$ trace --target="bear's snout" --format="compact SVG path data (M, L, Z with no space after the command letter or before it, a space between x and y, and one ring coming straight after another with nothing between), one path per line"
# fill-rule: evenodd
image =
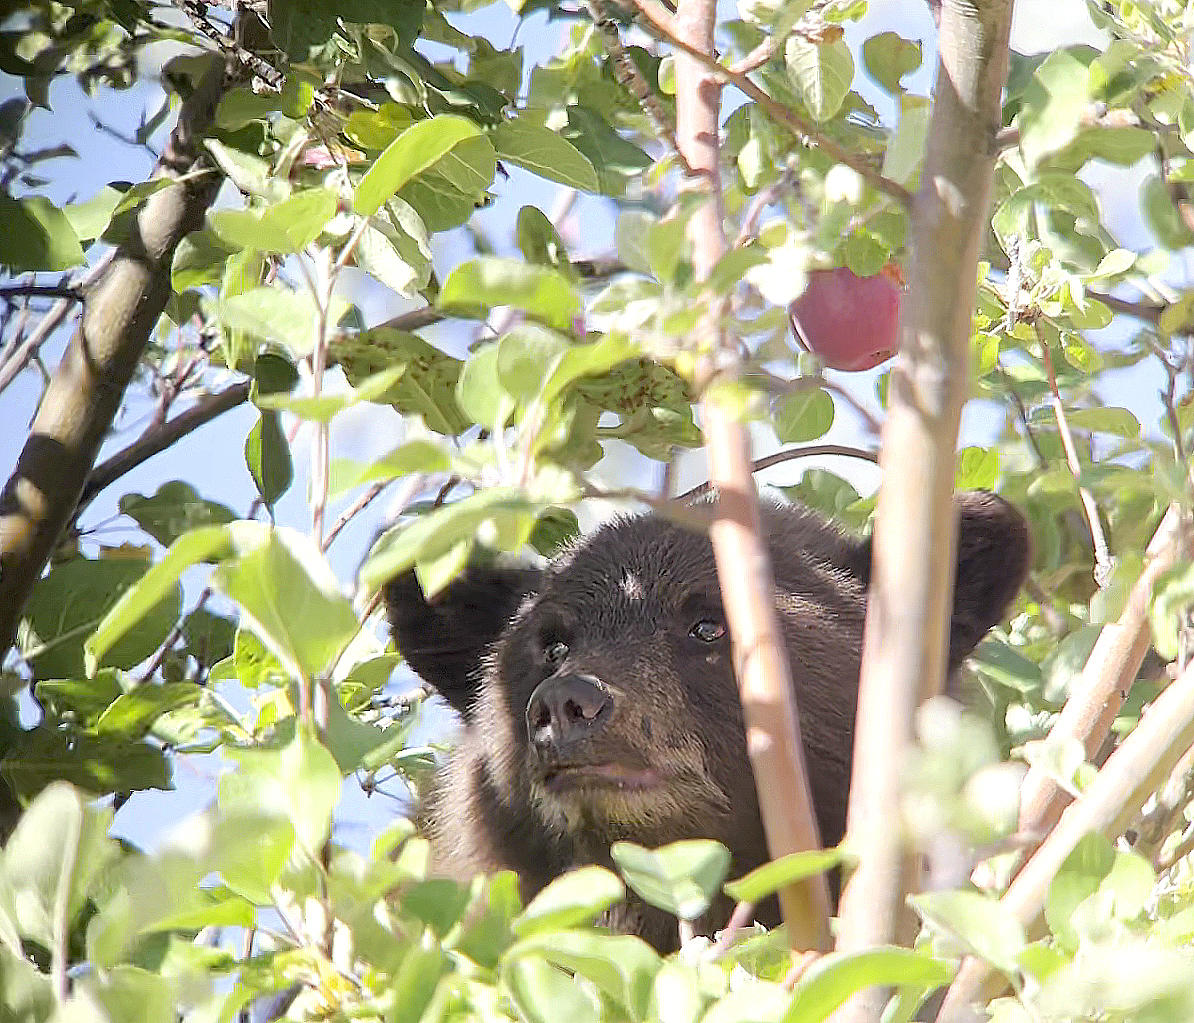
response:
M570 749L594 736L604 728L612 709L612 699L606 687L596 678L590 675L570 674L550 678L538 685L527 702L526 719L528 739L540 755L552 759L564 758Z

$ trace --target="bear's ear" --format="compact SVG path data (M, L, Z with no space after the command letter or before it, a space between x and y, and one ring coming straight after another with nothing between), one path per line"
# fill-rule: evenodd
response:
M956 576L948 664L951 673L1001 618L1025 580L1029 566L1030 542L1026 521L1014 507L995 495L984 491L959 493L954 501L959 515ZM871 541L869 537L851 554L849 567L864 584L868 584L871 570Z
M525 596L539 586L539 569L471 566L430 602L426 600L413 570L393 579L384 587L384 599L397 646L410 667L467 720L481 682L483 654L508 625Z

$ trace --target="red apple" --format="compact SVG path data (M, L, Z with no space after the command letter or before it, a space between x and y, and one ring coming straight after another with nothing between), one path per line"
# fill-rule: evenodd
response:
M860 278L846 267L810 271L805 292L788 308L795 336L806 349L820 356L829 367L846 371L860 371L872 368L896 355L902 294L898 268L891 265L872 277Z

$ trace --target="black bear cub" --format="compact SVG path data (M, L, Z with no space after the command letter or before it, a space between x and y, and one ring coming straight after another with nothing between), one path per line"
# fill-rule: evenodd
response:
M736 877L768 859L709 538L650 515L614 520L576 543L543 568L472 567L429 605L411 573L389 583L384 594L398 645L408 664L464 717L465 730L424 809L438 871L463 878L482 871L514 869L528 898L563 871L580 864L610 864L610 843L627 839L650 847L685 838L712 837L730 848ZM853 538L802 506L768 506L763 513L776 583L776 600L797 691L805 751L821 836L826 845L838 843L844 830L870 553L870 540ZM951 673L1002 615L1027 573L1028 541L1025 523L1012 507L989 493L960 495L958 559L949 659ZM641 936L663 951L676 947L676 921L632 898L609 914L612 928ZM708 933L725 922L727 906L722 903L697 924Z

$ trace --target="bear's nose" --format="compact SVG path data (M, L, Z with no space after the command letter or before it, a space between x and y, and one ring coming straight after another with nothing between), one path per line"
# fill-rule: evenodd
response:
M592 736L604 726L611 703L608 692L598 679L587 675L564 675L546 680L535 689L528 702L526 713L528 736L533 745L540 750L553 749L558 753L574 742Z

